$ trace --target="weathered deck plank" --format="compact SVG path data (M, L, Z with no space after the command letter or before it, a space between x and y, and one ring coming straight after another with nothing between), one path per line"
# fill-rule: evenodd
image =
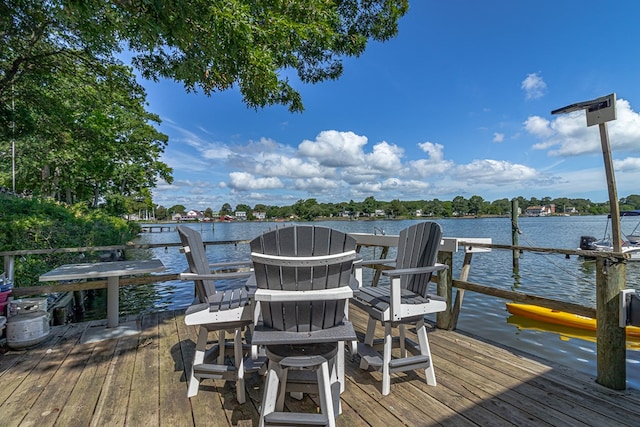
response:
M80 336L91 324L56 327L49 338L37 347L22 351L10 351L0 357L0 412L3 426L45 425L74 426L100 425L129 426L200 426L219 425L252 426L257 424L262 389L261 376L248 375L246 383L247 403L238 405L233 382L203 380L197 396L188 400L185 367L194 354L195 329L185 326L182 313L166 312L140 316L142 331L139 335L89 344L80 344ZM523 356L514 350L498 347L459 333L438 330L429 333L438 384L434 388L425 384L423 371L392 375L391 395L380 395L380 373L358 369L359 357L347 358L346 372L347 386L342 398L343 413L337 419L338 426L421 426L454 425L459 426L636 425L640 415L640 393L634 389L622 392L611 391L596 384L593 378L562 366ZM306 396L300 401L287 397L285 404L289 410L314 411L318 396ZM364 331L365 319L362 313L352 309L351 317L360 336Z
M98 404L102 391L102 387L115 352L118 340L108 340L93 344L86 344L82 345L90 355L88 362L82 367L77 367L82 371L66 403L60 402L61 411L55 425L62 426L85 426L90 425L94 415L94 411Z
M11 394L3 404L2 419L9 424L17 424L21 422L34 406L38 408L36 403L43 392L50 395L49 384L59 384L52 381L56 373L74 347L81 335L81 328L67 328L59 339L53 347L43 347L39 353L32 359L15 367L17 369L21 369L33 362L33 369L23 371L25 376L18 386ZM55 388L60 390L60 385Z
M82 372L82 370L89 360L91 355L90 349L82 346L76 345L81 335L82 331L76 328L76 333L73 337L64 335L66 340L74 339L69 344L74 346L71 351L66 357L58 359L59 366L52 378L50 382L59 386L55 387L46 387L38 397L34 404L31 408L24 408L29 411L20 423L24 425L45 426L51 426L55 425L60 412L59 402L64 402L68 400Z
M158 313L141 317L141 330L137 344L135 361L128 407L126 415L126 425L158 425L160 416L158 399L159 393L159 381L149 381L150 378L159 378L160 368L159 353L157 349L159 345Z
M180 426L193 424L193 418L190 410L186 412L185 408L191 408L190 402L187 396L187 390L184 371L185 366L182 360L176 321L178 319L169 312L163 312L159 318L159 333L160 339L158 348L160 364L159 381L159 404L160 414L159 425L168 425Z

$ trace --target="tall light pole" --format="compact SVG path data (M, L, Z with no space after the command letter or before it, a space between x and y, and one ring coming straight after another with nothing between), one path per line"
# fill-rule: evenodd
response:
M626 288L626 259L616 256L611 258L598 257L596 261L596 291L597 349L597 382L607 387L617 390L623 390L626 386L626 336L624 328L619 327L620 292ZM616 95L614 93L592 100L574 104L552 111L552 114L568 113L573 111L586 110L587 126L599 125L600 135L609 196L613 241L613 251L619 256L622 250L622 244L620 228L620 214L610 146L607 128L607 122L616 119Z
M16 192L15 169L15 92L12 84L12 139L11 143L12 147L11 146L12 152L12 191L14 195Z
M552 111L551 114L562 114L582 110L586 110L587 127L599 124L600 136L608 188L613 237L613 248L614 252L621 252L622 245L620 229L620 215L615 178L613 168L612 159L607 126L608 121L616 120L616 93L611 94L589 101L580 102Z

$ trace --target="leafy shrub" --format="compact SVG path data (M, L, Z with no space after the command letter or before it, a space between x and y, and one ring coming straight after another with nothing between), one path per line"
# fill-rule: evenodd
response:
M52 201L39 199L26 199L10 196L0 196L0 251L9 251L62 248L119 245L124 244L135 237L140 230L138 225L117 217L110 216L103 211L90 209L83 204L69 206ZM64 263L81 262L98 255L91 253L55 253L43 255L30 255L16 256L14 270L16 286L29 286L38 284L38 276Z

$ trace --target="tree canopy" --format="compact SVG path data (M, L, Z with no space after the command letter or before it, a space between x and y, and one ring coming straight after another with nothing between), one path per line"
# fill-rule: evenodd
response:
M52 70L60 56L73 56L80 52L95 58L113 58L113 54L125 49L133 54L132 62L146 79L167 78L182 82L188 91L201 89L206 95L238 86L247 106L255 108L276 104L286 105L292 111L303 111L301 96L290 83L288 70L294 71L301 82L310 83L339 78L343 71L342 61L345 57L361 55L369 40L384 41L394 37L398 30L397 21L408 11L408 0L232 0L220 1L198 0L139 1L67 0L3 0L0 7L2 17L0 33L3 42L10 41L12 48L4 47L0 80L0 99L5 99L10 86L27 74Z
M339 78L343 71L343 59L361 55L370 40L384 41L398 34L398 20L408 11L408 0L236 0L218 1L198 0L134 1L72 0L0 0L0 152L6 160L14 142L16 149L18 191L52 196L70 203L85 201L92 205L105 204L114 214L140 204L150 205L150 190L160 178L171 184L172 170L159 160L169 138L156 130L160 118L146 110L146 92L136 81L132 68L123 64L120 58L130 55L132 64L144 78L156 80L164 78L182 82L187 91L201 91L207 94L238 88L247 107L259 108L280 103L293 112L304 111L302 100L291 79L297 78L303 84ZM0 164L0 185L7 185L13 174L9 161Z

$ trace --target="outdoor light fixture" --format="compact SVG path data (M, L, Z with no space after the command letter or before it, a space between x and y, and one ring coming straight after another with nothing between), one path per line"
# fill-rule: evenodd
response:
M626 335L623 328L619 328L623 302L618 295L626 289L626 263L622 260L614 261L599 259L596 262L598 272L596 274L597 284L596 288L597 350L597 382L610 388L621 390L625 388L626 380ZM552 111L551 114L559 114L582 110L586 110L587 126L599 125L599 129L609 196L613 252L620 254L622 249L620 214L611 152L607 128L607 122L616 119L616 95L615 93L589 101L580 102ZM609 345L600 345L609 341Z
M586 109L587 126L599 125L604 162L608 188L612 223L612 233L613 247L615 252L621 252L622 246L620 228L620 212L617 198L617 194L607 127L606 122L616 120L616 93L608 95L588 101L580 102L563 107L552 111L551 114L562 114Z
M576 103L559 109L553 110L550 114L559 114L568 113L581 110L586 110L587 124L588 127L598 124L602 124L609 121L616 120L616 93L611 94L593 100Z

